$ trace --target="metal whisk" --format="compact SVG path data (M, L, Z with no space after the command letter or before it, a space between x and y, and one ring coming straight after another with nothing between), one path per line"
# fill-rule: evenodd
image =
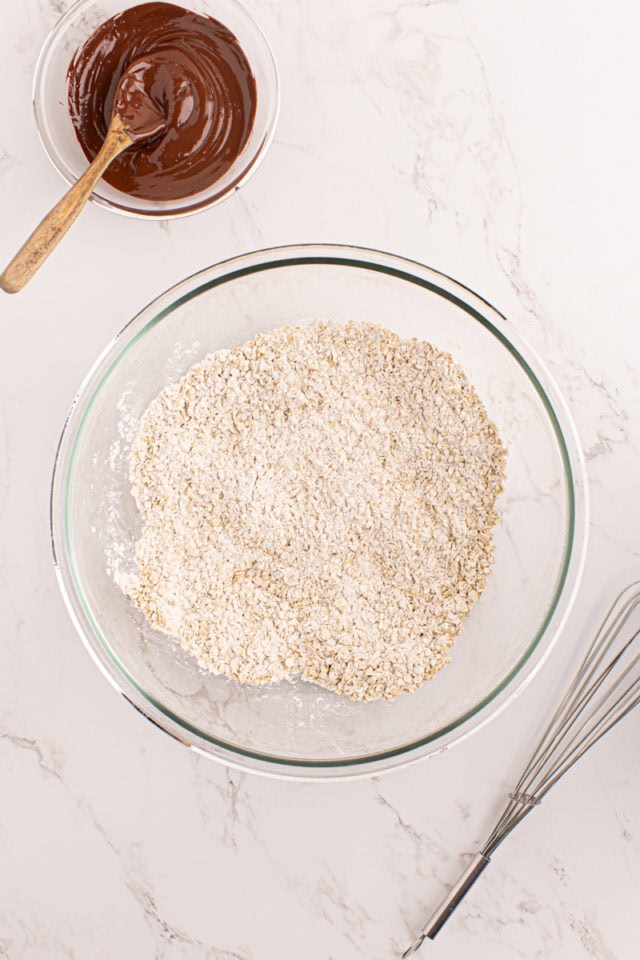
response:
M433 939L487 865L498 846L530 811L539 804L548 791L581 756L640 702L640 617L634 615L640 605L640 581L636 581L620 593L603 621L563 699L544 733L487 841L440 904L415 942L402 956L403 960L416 952L427 938Z

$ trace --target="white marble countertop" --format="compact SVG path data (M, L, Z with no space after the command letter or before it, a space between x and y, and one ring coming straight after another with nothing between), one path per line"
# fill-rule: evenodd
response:
M281 121L266 163L236 197L208 213L170 224L132 222L91 206L28 290L0 302L3 343L0 379L0 956L30 960L89 957L193 960L395 960L491 824L529 748L537 716L550 706L549 679L567 669L617 589L640 574L640 392L637 293L640 145L637 116L637 11L624 0L583 4L367 0L248 0L247 5L269 36L280 64L283 91ZM570 402L587 459L592 501L591 537L584 580L565 635L541 673L518 701L479 733L443 755L378 779L326 784L279 782L236 773L187 751L141 718L105 683L74 632L55 583L49 540L48 501L51 466L64 415L88 366L113 333L136 311L168 285L208 263L261 246L304 241L358 243L414 257L461 280L501 308L548 362ZM420 957L482 960L625 960L636 957L640 940L640 710L592 752L505 844L454 919ZM39 145L31 110L31 83L37 53L65 0L4 1L0 49L0 261L4 262L64 187Z

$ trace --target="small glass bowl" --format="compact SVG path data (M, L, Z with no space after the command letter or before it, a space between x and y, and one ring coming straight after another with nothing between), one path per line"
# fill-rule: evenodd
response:
M192 196L168 201L147 200L126 195L101 179L90 199L100 206L128 216L150 219L172 219L186 216L213 206L241 187L256 170L273 138L279 109L279 79L273 53L262 31L239 3L234 0L178 0L179 4L197 13L206 14L220 21L235 35L251 66L257 85L257 105L253 128L243 150L229 170L206 189ZM76 51L101 23L126 9L139 5L135 0L79 0L60 19L45 42L39 57L34 78L33 103L39 136L51 161L70 185L87 169L87 160L78 142L68 109L68 91L67 70Z
M169 289L124 327L89 372L69 414L58 449L52 488L52 538L58 579L70 613L87 648L112 684L144 715L186 745L231 765L280 776L311 778L344 777L379 772L440 751L473 732L513 700L546 658L568 615L582 570L587 530L587 492L583 459L570 415L549 373L505 318L469 289L425 266L384 253L352 247L310 245L262 250L210 267ZM147 406L158 393L212 351L233 347L275 326L305 323L315 318L382 324L404 337L422 337L453 356L469 375L507 447L507 475L498 506L493 573L451 650L452 661L414 693L390 701L359 703L301 680L255 687L206 673L176 641L151 627L113 581L114 562L125 573L133 568L134 545L142 523L130 490L128 463L133 434Z

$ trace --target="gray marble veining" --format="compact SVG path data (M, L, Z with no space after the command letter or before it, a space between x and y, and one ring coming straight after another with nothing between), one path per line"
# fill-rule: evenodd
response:
M635 124L637 81L634 12L621 0L564 7L548 0L528 6L501 0L403 3L396 0L248 0L246 5L269 35L281 69L282 115L273 146L259 173L235 198L205 214L169 224L134 223L91 208L27 291L0 306L6 348L0 352L0 621L3 625L0 666L0 956L27 960L130 956L180 960L387 960L399 956L496 815L555 686L616 589L638 572L640 532L636 482L640 468L640 340L634 276L638 251L640 141ZM49 553L47 517L50 469L60 427L78 384L95 356L129 317L166 286L208 263L260 246L303 241L355 242L416 258L461 279L501 309L534 345L560 382L577 423L589 470L592 501L591 544L582 591L563 640L538 679L506 713L454 751L375 780L316 785L267 781L224 769L183 749L146 723L110 690L78 642L58 594ZM633 960L640 937L636 895L640 885L640 715L631 717L560 786L502 851L428 954L447 960ZM32 72L41 43L66 4L63 0L26 0L3 9L0 99L6 117L0 149L0 186L3 208L0 255L6 261L63 188L37 142L31 107ZM108 273L117 258L118 284Z

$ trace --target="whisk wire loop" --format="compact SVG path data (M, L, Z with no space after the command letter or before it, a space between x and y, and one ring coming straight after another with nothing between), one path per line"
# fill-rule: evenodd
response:
M572 681L551 718L481 851L445 897L418 938L404 955L408 956L416 951L425 939L433 939L473 884L497 848L518 824L538 805L558 780L596 743L640 703L640 626L631 627L632 619L640 606L640 581L635 581L619 594L597 630Z

